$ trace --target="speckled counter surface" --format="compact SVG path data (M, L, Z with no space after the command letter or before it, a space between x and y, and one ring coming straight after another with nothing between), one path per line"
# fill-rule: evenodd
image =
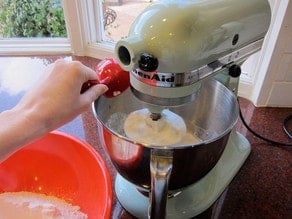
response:
M247 138L251 145L251 153L240 170L227 188L214 205L196 218L249 218L292 218L292 171L291 173L292 155L291 148L277 145L270 144L256 137L247 130L239 119L235 129ZM260 134L276 141L292 143L282 129L283 121L287 116L292 114L292 108L257 108L248 100L240 98L240 106L244 117L250 127ZM111 175L113 184L116 176L116 172L103 148L99 145L97 125L97 122L93 115L91 108L90 108L74 120L63 127L60 130L85 140L95 148L105 160ZM22 94L7 94L1 82L0 93L0 112L11 107L18 101ZM114 194L112 210L112 218L134 218L121 207ZM80 57L63 56L60 58L66 58L80 61L91 68L95 68L98 60L92 58ZM37 57L47 61L47 64L61 57ZM3 73L5 69L2 64L0 68L0 79L3 80ZM1 60L7 64L5 57L0 57Z
M237 130L245 135L251 144L251 153L243 166L228 188L226 192L223 205L220 214L220 218L291 218L292 214L291 191L292 176L291 167L292 157L291 148L276 145L272 145L265 142L254 136L244 128L240 120L237 126ZM240 99L240 106L242 110L244 118L255 131L270 139L281 142L292 142L285 134L282 128L283 122L287 116L292 114L292 108L255 108L248 100Z

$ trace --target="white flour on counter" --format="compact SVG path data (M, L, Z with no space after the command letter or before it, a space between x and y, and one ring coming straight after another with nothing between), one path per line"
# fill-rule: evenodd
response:
M30 192L7 192L0 194L0 219L14 219L18 218L25 219L88 219L87 215L80 211L80 206L74 206L68 203L61 199L57 198L53 196L47 196L43 194L34 193Z

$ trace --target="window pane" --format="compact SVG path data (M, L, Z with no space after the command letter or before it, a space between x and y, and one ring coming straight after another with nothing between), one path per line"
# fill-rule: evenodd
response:
M103 10L104 20L105 36L105 40L114 42L128 35L129 28L135 19L153 0L103 0Z
M61 0L0 0L0 39L12 38L33 37L67 37L65 21L62 7Z

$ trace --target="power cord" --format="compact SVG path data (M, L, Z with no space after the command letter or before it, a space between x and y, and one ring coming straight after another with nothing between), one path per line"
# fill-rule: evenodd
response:
M288 136L291 140L292 139L292 135L289 131L288 129L289 121L291 121L292 123L292 115L290 115L286 117L283 124L283 128L285 132Z
M239 114L243 124L252 134L261 139L272 144L275 144L283 146L292 146L292 143L290 143L278 142L271 139L269 139L257 133L249 127L245 120L244 119L243 115L240 108L240 104L239 107ZM288 124L290 120L291 122L292 116L292 115L290 115L286 117L283 123L283 128L285 132L291 140L292 137L292 134L290 133L288 129ZM239 104L239 99L238 102Z

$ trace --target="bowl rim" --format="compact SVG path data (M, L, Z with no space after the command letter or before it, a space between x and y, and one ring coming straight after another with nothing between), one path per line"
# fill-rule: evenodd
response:
M104 200L101 204L103 205L102 210L99 215L96 215L96 218L101 217L106 218L110 218L111 215L113 198L112 183L110 174L106 164L104 160L98 152L94 148L94 147L85 141L78 138L69 134L56 130L48 133L39 139L35 141L28 144L24 145L18 150L16 151L0 163L0 170L2 165L9 164L9 158L16 154L21 152L21 150L25 150L30 147L34 147L40 141L46 138L56 138L61 137L73 142L77 145L80 145L84 150L85 148L86 153L89 152L89 156L92 156L94 160L97 164L97 168L99 169L101 176L98 182L104 182L102 183L104 194ZM4 188L6 186L2 186L4 187L0 189L0 194L7 192L15 192ZM83 212L87 214L90 212ZM41 192L40 192L42 194L46 194ZM0 186L1 188L1 183Z

